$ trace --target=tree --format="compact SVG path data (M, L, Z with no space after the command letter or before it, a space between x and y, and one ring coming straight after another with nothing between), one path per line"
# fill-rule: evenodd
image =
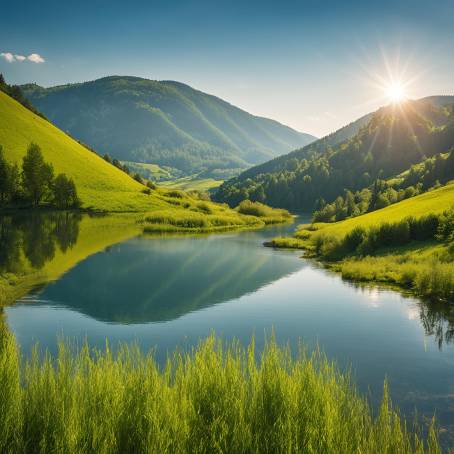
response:
M143 180L140 174L139 173L135 173L133 176L133 179L138 182L142 184L143 184Z
M52 186L53 202L57 208L64 209L73 208L79 206L80 202L77 193L76 187L74 181L66 176L65 174L59 174L55 179Z
M9 166L5 158L4 159L3 149L0 144L0 203L5 203L9 195L8 192L7 181L8 183Z
M37 144L31 143L23 160L22 169L22 183L25 195L32 203L34 206L38 206L42 200L46 198L51 192L54 171L52 165L45 162L40 148Z
M19 172L16 164L12 165L7 162L4 156L3 150L0 144L0 204L4 204L12 200L16 195L18 191L19 181Z

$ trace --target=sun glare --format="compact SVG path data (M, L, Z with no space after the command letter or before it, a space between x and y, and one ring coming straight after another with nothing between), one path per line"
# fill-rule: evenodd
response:
M402 84L398 83L393 83L386 88L386 94L390 101L394 103L399 103L405 100L406 96L404 88Z

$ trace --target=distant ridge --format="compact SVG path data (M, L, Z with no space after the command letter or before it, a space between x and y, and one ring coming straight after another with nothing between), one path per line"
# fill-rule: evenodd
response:
M316 137L296 131L273 120L252 115L215 96L206 94L183 83L172 81L156 81L130 76L110 76L94 81L44 88L32 83L21 87L29 100L53 122L62 129L101 152L123 160L158 164L175 168L187 174L204 172L208 176L227 176L312 142Z

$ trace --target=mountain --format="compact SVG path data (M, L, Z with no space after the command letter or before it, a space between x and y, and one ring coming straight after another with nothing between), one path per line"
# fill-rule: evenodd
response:
M310 211L320 207L325 200L330 202L350 191L358 191L364 188L374 187L378 181L390 178L410 169L411 166L438 154L448 152L454 145L454 111L451 97L434 97L385 107L362 118L345 129L318 141L306 147L254 168L248 170L239 176L224 183L215 195L216 200L234 205L246 198L293 210ZM336 144L337 137L343 138ZM453 161L445 159L447 164Z
M330 148L339 143L349 139L359 132L359 130L369 122L373 114L370 113L347 125L334 132L303 147L295 150L287 154L278 157L259 165L253 167L245 171L241 174L241 178L250 178L263 173L271 173L278 172L292 166L291 165L292 160L299 160L308 158L312 156L327 152Z
M175 168L190 174L204 172L209 176L218 176L224 172L238 171L263 162L313 141L316 137L301 133L270 119L254 116L216 97L201 92L181 83L172 81L156 81L133 77L112 76L89 82L44 88L32 83L21 87L27 98L56 125L103 154L108 153L119 160L152 163Z

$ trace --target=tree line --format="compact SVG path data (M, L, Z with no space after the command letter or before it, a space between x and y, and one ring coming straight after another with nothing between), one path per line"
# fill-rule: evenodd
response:
M431 158L426 159L421 163L414 165L401 177L388 180L377 179L370 187L355 192L344 190L344 196L339 196L331 203L327 203L322 199L317 200L317 208L313 214L313 222L331 222L343 220L349 217L353 217L376 210L439 187L454 178L454 148L448 153L440 153Z
M436 109L432 104L417 101L407 104L404 112L397 112L384 108L377 112L371 119L355 136L336 145L325 147L321 152L315 151L298 156L294 153L280 159L277 170L267 171L262 164L259 173L248 171L238 177L223 184L215 195L215 200L234 206L246 199L296 211L319 211L325 207L326 201L330 202L324 213L319 213L319 219L331 221L373 210L417 194L444 180L454 178L453 161L438 155L449 152L454 144L454 105ZM404 182L396 187L388 184L390 179L410 169ZM428 159L422 170L416 166ZM447 173L443 174L442 166Z
M74 181L63 173L61 173L56 176L52 164L45 162L41 149L37 144L31 143L28 148L26 154L23 159L21 167L16 164L12 164L7 161L4 154L2 146L0 144L0 206L14 206L26 204L36 207L43 205L51 206L59 209L80 208L80 201Z

